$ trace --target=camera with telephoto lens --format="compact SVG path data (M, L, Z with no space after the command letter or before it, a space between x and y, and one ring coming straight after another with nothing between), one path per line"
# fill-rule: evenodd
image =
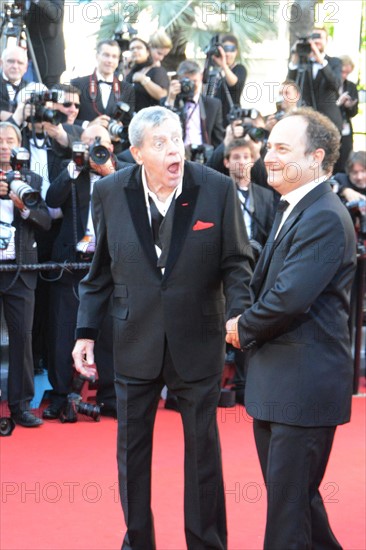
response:
M72 148L72 160L76 165L80 169L85 169L90 168L90 158L95 164L100 165L105 164L110 158L111 155L108 149L104 146L100 144L101 139L98 135L95 139L93 143L89 146L82 142L77 141L73 143Z
M57 90L46 90L39 93L32 92L27 102L34 107L34 112L27 118L27 122L36 123L48 122L56 126L67 121L67 115L58 110L51 109L45 106L47 102L57 103L58 101L60 92Z
M72 384L72 392L67 395L67 403L64 409L60 415L60 421L63 423L74 423L78 421L77 415L80 414L91 418L96 422L100 422L101 410L101 406L88 403L82 401L82 393L83 389L87 383L95 383L95 377L91 376L87 377L80 374L74 376Z
M27 181L27 175L22 174L22 169L28 169L30 156L29 151L25 148L20 147L12 149L11 153L10 162L12 169L10 172L3 173L9 186L9 190L16 194L17 196L24 204L28 209L35 208L41 200L41 196L40 191L32 188ZM0 197L1 198L6 200L9 199L9 195Z
M112 138L116 137L121 139L125 133L125 127L118 123L122 122L123 124L123 119L126 113L130 112L130 106L126 103L121 101L117 103L116 109L111 118L112 119L109 123L108 128L109 133Z
M312 33L311 35L303 37L298 37L298 41L296 42L295 49L295 53L299 54L300 59L303 58L307 58L311 52L311 47L310 40L318 39L322 36L321 35L320 33Z
M180 84L181 86L181 90L179 94L177 95L177 99L182 99L180 100L187 101L193 99L195 85L193 81L186 77L184 77L179 79Z

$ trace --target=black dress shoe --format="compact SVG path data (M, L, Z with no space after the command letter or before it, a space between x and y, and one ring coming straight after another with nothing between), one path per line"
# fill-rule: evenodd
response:
M60 405L51 404L43 410L42 417L47 420L52 420L57 419L59 418L64 407L63 405L59 406Z
M24 427L37 427L43 424L43 421L39 418L37 417L28 410L25 411L17 413L11 415L11 417L17 425L20 425Z

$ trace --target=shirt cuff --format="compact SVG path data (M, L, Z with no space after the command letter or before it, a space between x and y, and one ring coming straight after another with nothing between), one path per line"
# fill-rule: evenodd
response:
M68 172L71 179L77 179L81 172L76 166L76 164L72 161L71 160L67 167Z

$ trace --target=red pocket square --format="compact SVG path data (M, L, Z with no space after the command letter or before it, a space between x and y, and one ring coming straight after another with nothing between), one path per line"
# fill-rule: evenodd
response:
M195 231L202 230L210 228L214 226L214 223L210 222L204 222L199 220L198 219L193 227L194 232Z

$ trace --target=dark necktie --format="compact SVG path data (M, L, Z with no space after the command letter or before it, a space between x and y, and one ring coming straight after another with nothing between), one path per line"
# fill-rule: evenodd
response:
M109 82L102 80L98 80L98 84L106 84L110 86L114 85L113 84L113 82Z
M249 194L249 189L242 189L240 188L238 189L240 193L241 193L245 200L245 202L248 198Z
M267 241L271 242L275 240L275 238L276 234L281 223L284 211L286 210L289 205L288 201L284 200L280 200L277 205L277 208L276 213L271 231Z
M151 225L154 244L161 248L161 243L159 235L159 231L161 223L164 217L159 211L152 197L149 195L149 200L151 219Z

